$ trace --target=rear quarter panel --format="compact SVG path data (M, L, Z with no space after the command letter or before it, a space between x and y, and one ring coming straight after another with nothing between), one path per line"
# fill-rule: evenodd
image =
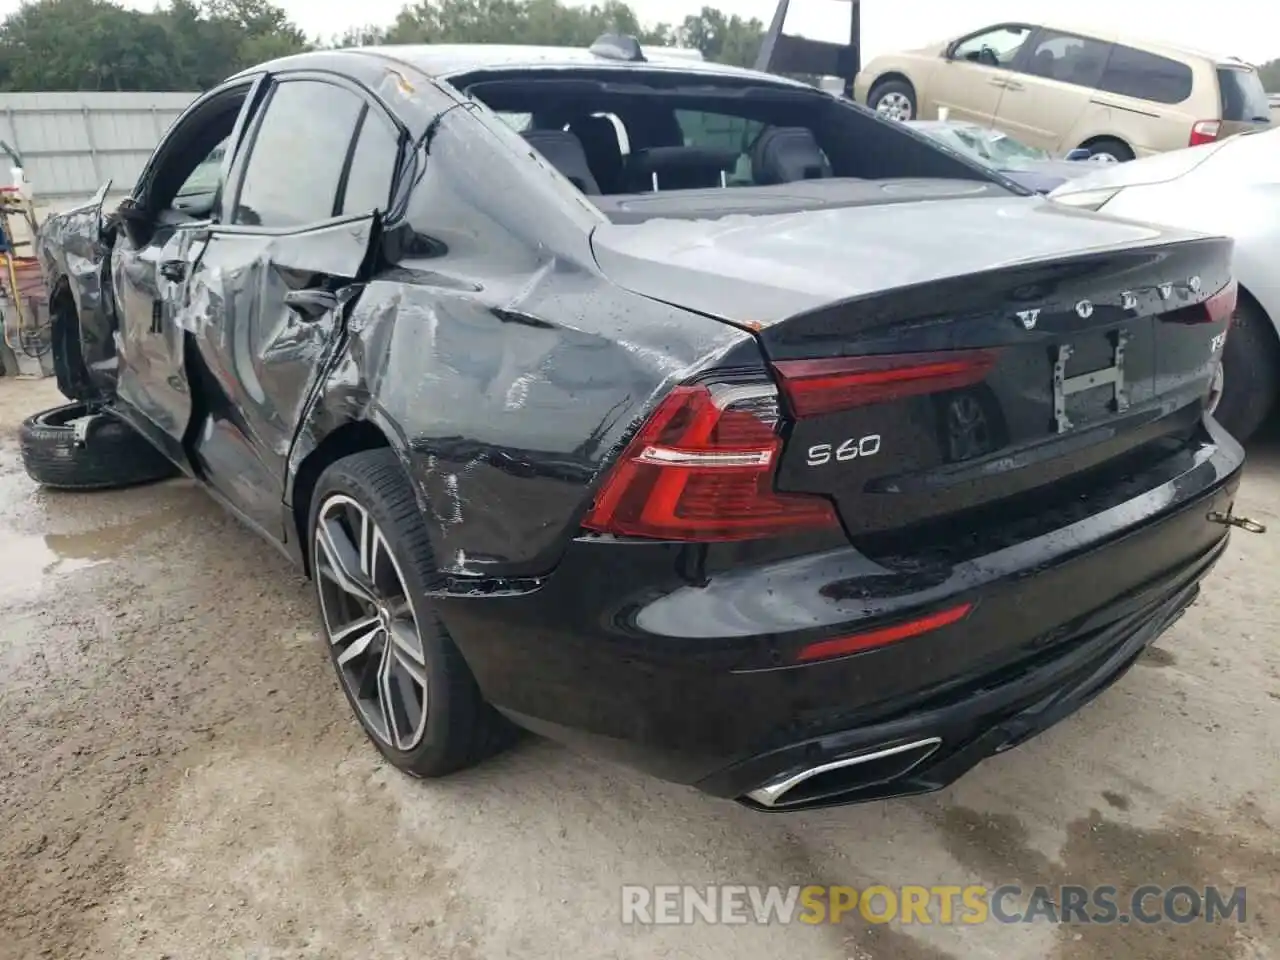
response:
M1179 104L1165 104L1099 90L1090 91L1088 107L1080 116L1065 139L1064 147L1068 149L1099 137L1117 138L1128 144L1139 157L1184 148L1189 144L1192 126L1199 121L1213 119L1221 114L1216 77L1210 65L1197 59L1186 61L1193 71L1192 95Z
M332 432L354 421L372 422L386 436L404 465L427 525L437 566L445 576L499 578L535 576L550 572L589 503L596 481L640 419L673 384L737 349L760 360L752 337L737 328L619 289L602 278L590 252L589 233L562 176L541 161L492 141L470 111L452 111L430 144L430 164L412 199L400 239L408 251L368 284L349 317L345 341L321 383L291 454L289 476L295 479L302 463Z

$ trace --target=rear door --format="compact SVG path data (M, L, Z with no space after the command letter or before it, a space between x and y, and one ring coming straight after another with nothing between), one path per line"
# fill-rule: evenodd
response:
M1013 76L1010 69L1020 50L1035 28L1024 24L1006 24L988 28L960 40L950 48L943 64L936 72L930 86L931 98L939 109L946 108L950 119L967 120L986 126L992 125L1007 86Z
M1180 149L1191 144L1193 131L1202 122L1216 120L1217 103L1196 82L1196 73L1188 63L1115 42L1093 100L1095 109L1089 123L1091 130L1121 137L1141 156L1147 153Z
M1077 146L1062 142L1072 132L1087 107L1110 56L1111 44L1104 41L1042 28L1022 48L1014 65L1014 72L999 105L994 125L1021 141L1045 150L1056 151Z
M387 208L403 138L400 126L359 87L328 74L294 74L278 79L250 135L249 146L236 160L218 222L210 227L203 252L193 266L180 324L194 339L199 407L189 441L197 471L245 518L277 538L281 536L284 469L304 407L341 334L345 310L357 296L379 232L379 211Z

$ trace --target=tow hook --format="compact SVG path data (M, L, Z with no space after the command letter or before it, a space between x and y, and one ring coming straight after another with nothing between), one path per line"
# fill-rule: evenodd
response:
M1258 534L1264 534L1268 531L1265 525L1246 517L1233 514L1233 504L1225 513L1218 511L1212 511L1207 515L1207 519L1212 522L1221 524L1225 526L1238 528L1249 533Z

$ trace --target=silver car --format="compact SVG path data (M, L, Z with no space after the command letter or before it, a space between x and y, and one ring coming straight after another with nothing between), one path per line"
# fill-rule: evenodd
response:
M1107 165L1055 189L1049 196L1056 201L1129 219L1170 225L1209 234L1231 236L1235 241L1233 270L1240 287L1237 311L1221 355L1211 407L1217 420L1242 441L1261 427L1275 404L1280 388L1280 129L1271 128L1119 165Z

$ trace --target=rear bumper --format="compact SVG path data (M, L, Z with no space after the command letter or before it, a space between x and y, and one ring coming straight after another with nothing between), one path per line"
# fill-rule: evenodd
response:
M1206 517L1232 504L1244 454L1233 441L1214 428L1213 437L1189 452L1182 469L1137 497L1043 536L941 571L892 574L848 547L755 563L729 562L703 546L575 540L554 575L520 593L441 597L441 613L490 701L528 729L715 795L753 802L747 794L809 768L927 740L931 747L843 768L792 793L808 806L859 801L938 789L987 756L1023 741L1079 707L1107 686L1186 608L1227 543L1227 529ZM895 644L836 660L789 666L802 645L961 603L975 604L965 620Z
M928 792L947 786L985 758L1023 743L1090 701L1126 673L1145 648L1179 618L1199 593L1199 583L1227 546L1225 535L1211 549L1158 583L1096 612L1084 630L1059 644L1052 657L1025 666L1007 677L992 678L991 685L962 691L956 697L885 722L817 738L732 765L698 784L707 792L728 797L741 797L746 805L790 809L859 802ZM837 762L846 764L824 775L799 782L775 800L746 796L762 786L789 784L815 765ZM914 744L927 744L930 749L903 750L901 760L861 763L859 758Z

